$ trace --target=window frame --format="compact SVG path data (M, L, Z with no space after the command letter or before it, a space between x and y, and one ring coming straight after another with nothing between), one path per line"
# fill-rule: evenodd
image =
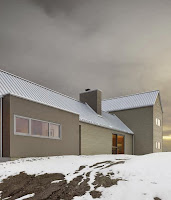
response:
M15 115L14 118L14 133L17 135L26 135L26 136L30 135L30 122L29 118L17 115ZM28 125L28 133L24 133L18 132L16 130L17 126L16 128L16 118L27 119L29 124Z
M49 136L49 122L41 120L30 118L30 124L29 122L30 128L30 135L33 136L38 136L48 138ZM32 121L36 121L44 123L48 123L48 136L36 135L32 134Z
M48 121L32 118L18 115L14 115L14 135L24 136L35 137L41 138L52 139L62 140L62 125L58 123ZM31 121L33 120L38 121L46 123L48 123L48 136L36 135L32 135L31 132ZM24 133L16 132L16 120L17 116L19 118L28 119L29 123L29 133L25 134L27 133ZM50 130L50 124L53 124L59 126L59 136L61 137L55 137L49 136Z
M125 155L125 151L126 147L125 149L126 145L125 147L126 144L125 139L125 135L124 134L116 133L112 133L112 151L114 148L117 152L118 150L118 136L123 136L124 140L124 153ZM113 146L113 135L116 135L116 146ZM114 155L120 155L117 153L115 154L111 154Z
M48 136L50 133L50 124L59 126L59 137L57 137L47 136L50 138L62 139L62 134L61 133L62 129L61 131L61 125L53 122L47 122L49 123L48 126Z

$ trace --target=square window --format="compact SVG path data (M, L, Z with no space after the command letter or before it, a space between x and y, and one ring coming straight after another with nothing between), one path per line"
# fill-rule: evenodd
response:
M16 118L16 122L15 126L16 124L16 130L14 131L18 133L29 134L29 119L20 117L16 117L15 120Z
M48 138L48 123L46 122L35 120L31 120L31 135L32 135L47 136Z
M60 125L50 123L50 129L49 136L52 137L57 138L61 138L60 131Z

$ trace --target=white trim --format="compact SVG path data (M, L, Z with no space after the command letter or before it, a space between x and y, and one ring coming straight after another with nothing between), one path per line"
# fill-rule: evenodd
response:
M14 135L25 136L36 137L40 138L53 139L62 140L62 128L61 124L56 123L48 121L41 120L33 118L21 116L19 115L14 115ZM31 122L32 120L39 121L44 123L48 123L48 136L34 135L31 134ZM17 116L19 118L28 119L29 123L29 131L28 133L24 133L16 132L16 120ZM50 128L50 124L53 124L59 126L59 136L61 137L53 137L49 136Z
M49 127L49 131L48 136L50 132L50 125L52 124L53 125L57 125L59 128L59 137L53 137L49 136L47 137L52 138L61 139L61 125L56 123L52 123L50 122L48 123Z
M14 135L19 136L33 137L46 139L50 139L61 140L60 138L54 137L45 136L35 135L26 134L20 133L14 133Z

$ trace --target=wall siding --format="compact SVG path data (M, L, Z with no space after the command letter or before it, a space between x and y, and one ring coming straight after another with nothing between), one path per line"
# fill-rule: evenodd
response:
M153 152L153 108L152 106L150 107L138 108L126 110L111 112L112 113L116 114L134 133L134 154L137 155L141 155L151 153Z
M10 96L10 153L10 157L15 158L21 157L40 156L45 156L66 155L79 155L79 117L78 115L51 107L13 96ZM62 140L55 139L43 138L38 137L24 136L14 135L14 115L18 115L36 119L57 123L62 125Z
M106 154L111 154L112 152L112 134L121 134L125 136L125 154L132 154L132 144L133 136L129 134L122 133L117 131L113 131L109 129L104 128L93 125L88 124L86 123L80 122L81 128L81 154L83 155L87 155Z
M3 117L2 123L3 121L2 126L2 141L3 139L2 144L2 156L5 157L10 157L10 95L6 95L4 98L3 96L2 105L3 103L2 108L2 119Z
M154 106L153 113L153 152L162 152L162 148L163 146L162 142L163 140L163 115L161 107L159 95L156 100L156 102ZM156 118L160 119L161 121L161 126L157 126L156 123ZM161 144L161 149L156 149L156 142L160 142Z

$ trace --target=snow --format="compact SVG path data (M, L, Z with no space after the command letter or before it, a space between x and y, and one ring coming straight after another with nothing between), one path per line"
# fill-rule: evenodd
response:
M33 194L28 194L22 197L15 199L18 200L22 200L30 198L34 196L34 192Z
M93 184L96 173L99 172L105 175L112 171L115 174L110 177L115 178L120 178L127 181L119 181L117 185L112 186L108 188L101 187L96 190L103 192L100 199L109 200L123 200L127 199L136 200L153 200L155 196L163 200L171 200L171 153L166 152L164 153L158 153L150 154L142 156L120 155L107 155L85 156L60 156L56 157L34 158L18 159L20 160L6 162L0 164L0 181L9 176L19 174L20 172L24 172L31 175L36 174L37 175L47 173L63 173L66 177L67 182L70 182L75 177L87 172L91 171L89 184L90 186L90 190L94 190ZM94 164L105 161L113 161L117 162L121 160L125 160L125 163L123 164L114 165L108 168L89 168ZM74 200L89 200L93 199L88 191L84 196L80 197L75 197ZM73 173L78 170L81 165L87 166L76 174Z

